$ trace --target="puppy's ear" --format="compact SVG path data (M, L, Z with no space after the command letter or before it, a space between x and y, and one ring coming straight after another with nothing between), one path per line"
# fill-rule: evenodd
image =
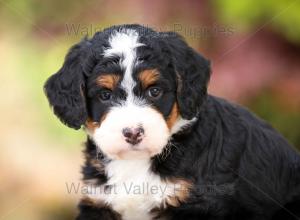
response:
M86 121L87 117L87 112L85 98L85 82L82 65L83 58L85 57L85 53L88 44L86 39L78 44L74 45L69 51L65 58L64 64L59 71L50 77L47 81L44 86L44 90L50 104L53 108L55 115L65 124L70 127L75 129L79 129L84 122Z
M168 55L172 58L173 62L172 62L175 69L177 80L177 100L181 116L185 119L189 120L196 116L200 108L202 103L205 99L207 95L207 86L209 81L210 75L210 62L207 60L192 48L187 45L187 44L181 36L173 32L168 32L170 33L165 34L165 38L169 47L170 54Z

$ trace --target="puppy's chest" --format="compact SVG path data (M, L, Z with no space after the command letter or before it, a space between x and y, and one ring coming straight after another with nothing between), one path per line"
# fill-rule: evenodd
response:
M109 179L107 183L98 187L98 190L94 190L97 192L90 193L90 197L103 203L103 202L109 205L114 210L121 214L123 220L132 220L139 219L147 220L153 218L153 214L151 211L155 208L160 208L171 204L176 200L177 192L181 186L175 183L161 180L159 176L150 171L150 162L147 160L137 160L135 161L114 161L109 163L106 168L106 172Z

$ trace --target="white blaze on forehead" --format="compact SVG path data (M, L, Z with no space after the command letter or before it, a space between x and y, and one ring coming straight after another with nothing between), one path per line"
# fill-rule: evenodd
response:
M120 64L125 71L123 79L121 85L127 93L127 102L133 102L134 99L133 90L135 83L132 77L132 71L136 58L136 48L145 45L138 42L139 35L135 30L129 29L124 29L117 32L113 33L109 40L110 47L104 51L104 57L117 56L121 57Z

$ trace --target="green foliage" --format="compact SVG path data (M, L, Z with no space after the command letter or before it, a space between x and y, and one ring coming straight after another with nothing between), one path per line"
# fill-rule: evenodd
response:
M255 0L214 0L218 16L220 21L227 23L234 24L242 29L254 31L258 30L262 27L271 27L275 31L281 34L288 40L294 43L300 44L300 1L296 0L283 0L279 1L269 0L261 0L263 1Z
M32 0L5 0L0 3L0 10L5 13L3 16L13 20L18 26L20 19L18 18L23 18L22 25L32 25L44 23L50 23L54 24L68 22L73 19L78 18L83 9L95 2L95 0L85 1L81 1L63 0L65 1L57 0L46 1Z

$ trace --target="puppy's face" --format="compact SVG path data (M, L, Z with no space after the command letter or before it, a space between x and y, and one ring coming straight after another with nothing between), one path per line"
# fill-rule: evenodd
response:
M195 118L206 93L206 86L209 76L208 62L186 45L182 39L173 33L164 34L155 32L150 29L136 25L128 25L110 28L97 34L93 38L73 47L67 57L64 65L60 71L49 79L45 87L46 93L55 112L61 120L71 127L78 128L83 123L87 132L97 146L109 159L130 159L149 158L161 153L172 134Z

